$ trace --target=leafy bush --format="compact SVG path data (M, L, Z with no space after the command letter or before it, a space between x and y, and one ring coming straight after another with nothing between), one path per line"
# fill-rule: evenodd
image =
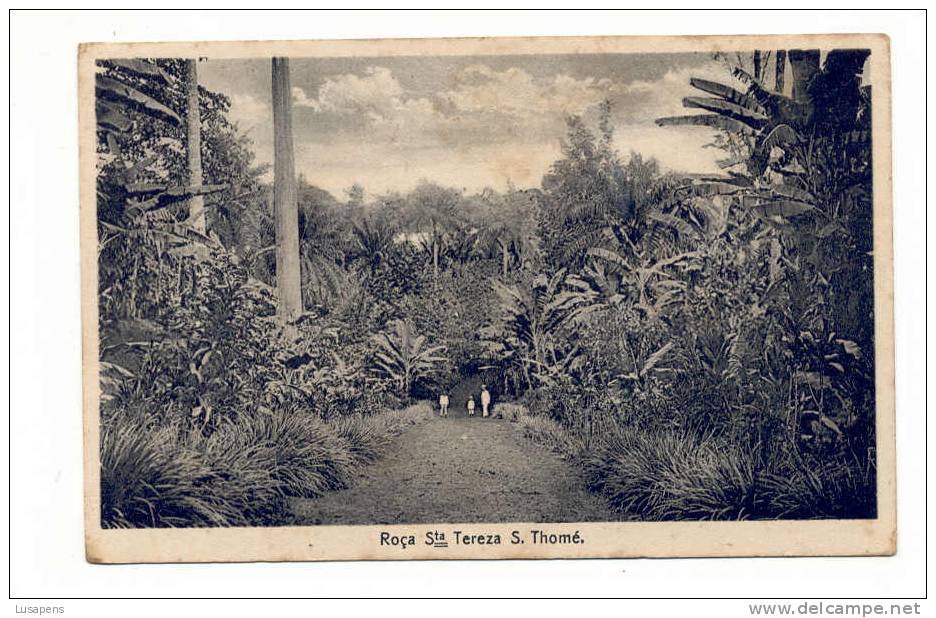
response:
M607 437L602 446L585 459L589 488L607 496L613 508L643 520L744 519L755 515L752 459L741 454L700 441L689 435L672 432L648 432L631 428L622 428Z
M498 418L502 418L511 422L518 422L525 417L529 416L529 410L522 404L507 402L498 402L492 409L493 415Z
M285 496L314 497L326 491L346 487L353 461L349 455L347 445L338 439L331 428L321 420L297 410L277 411L244 417L225 425L207 439L205 453L223 469L238 469L238 459L268 471L270 483Z
M350 452L355 461L367 463L374 461L383 451L394 436L398 435L410 427L428 420L432 415L432 411L428 403L421 403L412 406L375 415L354 415L339 417L329 424L335 433L347 443Z
M518 421L518 427L524 437L539 445L544 447L563 457L576 462L582 452L583 446L581 441L575 439L572 435L553 420L540 416L520 415Z
M376 347L372 359L374 372L388 379L396 386L397 392L403 395L411 395L419 382L431 379L445 360L440 354L444 352L444 346L429 346L426 337L415 333L411 324L407 321L399 320L392 323L392 330L375 335L372 340Z

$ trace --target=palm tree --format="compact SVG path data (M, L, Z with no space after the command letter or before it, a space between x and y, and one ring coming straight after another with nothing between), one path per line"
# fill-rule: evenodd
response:
M506 277L512 263L518 263L522 266L525 253L529 253L533 239L536 235L535 226L535 203L531 192L518 190L509 185L507 194L501 195L487 189L479 195L482 205L481 213L482 220L479 231L479 243L488 249L489 255L499 257L502 277Z
M389 225L378 219L365 219L358 223L354 223L352 229L357 254L362 257L372 272L385 260L394 247L395 230Z
M416 335L409 321L397 320L392 323L392 330L372 336L372 340L377 346L373 359L374 368L377 372L395 382L401 394L410 395L416 382L433 374L437 369L439 364L445 362L445 357L439 355L445 350L444 346L428 346L424 336Z
M775 55L775 91L778 93L783 94L785 85L785 72L787 56L786 50L776 50Z
M276 57L272 59L272 88L274 131L274 210L276 229L276 284L278 303L278 316L282 323L291 323L300 317L303 309L301 287L297 196L292 129L290 80L288 58Z
M458 208L461 198L460 193L451 189L447 189L428 182L423 182L410 194L411 222L427 234L425 242L426 248L431 261L434 277L438 277L441 254L446 235L454 228L458 228L462 218Z

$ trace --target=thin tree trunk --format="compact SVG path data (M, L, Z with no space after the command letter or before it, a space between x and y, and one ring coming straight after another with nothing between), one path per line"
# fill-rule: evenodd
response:
M754 79L759 82L761 81L761 72L762 74L761 65L761 51L756 49L753 53L753 59Z
M786 50L777 50L776 53L775 87L776 93L783 94L785 83L785 74L786 54Z
M439 265L439 242L435 222L433 222L432 241L433 277L438 279Z
M502 257L502 274L505 278L507 276L508 268L508 247L506 243L501 243Z
M272 89L274 132L274 207L276 242L276 285L278 300L278 316L281 322L287 324L295 321L302 314L297 198L291 112L291 94L288 58L274 57L272 61Z
M195 187L203 185L202 164L201 159L200 110L196 59L185 59L185 77L187 100L186 114L187 118L187 143L188 185ZM199 195L190 198L188 202L188 222L196 230L204 234L206 230L206 220L203 196Z
M792 73L793 82L792 87L792 96L794 100L805 103L809 101L808 88L814 77L819 72L820 50L789 50L788 55L790 62Z

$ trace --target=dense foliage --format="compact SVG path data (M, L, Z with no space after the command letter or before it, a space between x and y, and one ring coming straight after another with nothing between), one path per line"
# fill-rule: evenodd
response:
M521 423L524 433L586 469L590 488L605 495L625 519L680 519L870 517L875 515L875 455L870 133L870 91L859 82L864 52L831 52L797 100L766 89L763 76L734 72L745 91L695 78L691 84L714 97L689 97L684 104L711 114L660 119L662 125L702 125L719 131L714 146L725 150L724 173L703 176L662 173L654 160L615 151L609 105L595 127L571 116L562 152L537 189L466 193L423 181L410 192L371 196L356 183L340 199L300 178L298 190L303 318L283 326L275 318L272 198L246 138L227 118L227 97L201 89L203 187L187 187L179 61L103 62L99 72L99 287L101 343L103 523L108 526L244 525L283 522L286 496L311 496L346 484L350 467L373 458L379 444L424 413L387 415L418 399L432 399L468 376L485 375L503 414ZM209 217L205 235L187 225L185 198L205 194Z
M572 120L566 154L543 184L554 210L544 221L544 238L563 239L546 259L547 277L565 276L567 290L544 303L540 319L534 322L517 315L514 298L506 304L515 324L534 323L546 331L541 340L559 339L557 362L567 368L524 395L532 412L557 424L526 421L527 432L558 448L588 470L591 488L605 494L625 516L647 519L874 517L876 506L872 241L871 236L870 89L859 82L866 51L831 51L813 76L794 99L766 89L762 79L734 70L747 92L701 79L691 83L714 98L687 97L684 105L716 113L660 119L660 125L700 125L722 129L715 146L726 150L725 174L679 178L662 176L643 164L643 183L610 153L607 124L597 136ZM572 441L555 437L564 430ZM644 163L632 155L631 166Z

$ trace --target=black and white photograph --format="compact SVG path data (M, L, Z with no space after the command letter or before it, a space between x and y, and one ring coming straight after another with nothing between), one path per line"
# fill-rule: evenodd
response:
M288 44L93 45L82 49L84 326L88 558L96 562L158 560L246 559L589 557L612 555L888 554L894 552L893 387L890 241L889 50L885 39L871 35L679 39L519 39L398 43ZM185 551L203 529L258 529L313 538L309 543L251 535L251 551L229 546ZM634 543L688 521L720 539L696 550L691 539L657 550ZM161 552L161 534L176 544Z

